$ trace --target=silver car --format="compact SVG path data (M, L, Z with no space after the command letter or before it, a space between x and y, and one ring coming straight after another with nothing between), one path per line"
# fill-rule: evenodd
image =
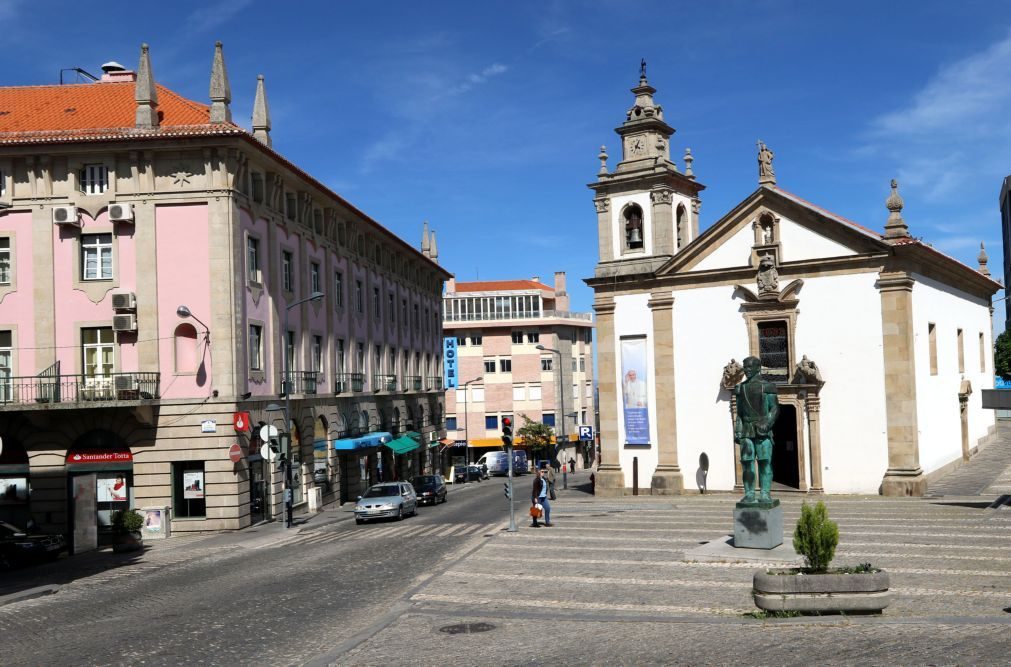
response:
M394 517L400 520L409 515L415 515L417 511L417 497L413 486L406 482L389 482L372 485L363 496L359 497L354 510L356 523L361 524L368 520Z

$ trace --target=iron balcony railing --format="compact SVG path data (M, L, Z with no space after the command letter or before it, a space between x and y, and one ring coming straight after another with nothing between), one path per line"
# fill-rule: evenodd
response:
M537 319L571 319L592 322L592 314L587 312L580 312L556 310L544 310L542 311L486 312L478 313L448 313L443 316L444 321L452 322L475 321L520 320Z
M359 392L363 392L364 382L364 374L360 373L339 373L336 378L334 393L339 394Z
M289 393L302 394L317 394L317 381L320 374L318 371L291 371L286 374L281 373L281 396Z
M12 376L0 376L0 404L58 403L63 404L102 401L136 401L160 398L160 372L135 372L131 373L114 373L98 376L76 375Z
M422 376L404 376L404 385L406 390L415 391L421 391L423 383L422 382Z
M387 392L397 392L397 376L390 374L375 374L373 380L373 385L374 391L378 392L382 391Z
M435 377L429 376L427 379L427 387L426 387L428 391L441 391L443 387L443 377Z

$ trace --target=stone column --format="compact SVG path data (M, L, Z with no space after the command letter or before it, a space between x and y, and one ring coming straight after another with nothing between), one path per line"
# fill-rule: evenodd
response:
M595 479L595 494L603 496L619 496L624 494L625 490L624 474L621 468L619 456L618 405L619 397L617 391L616 372L614 318L615 305L613 297L597 295L594 302L596 316L598 351L598 370L600 459Z
M878 283L881 299L887 430L888 467L882 481L881 494L887 496L923 496L927 490L927 481L918 462L918 428L915 379L914 338L911 297L914 281L907 273L882 271Z
M653 315L655 388L658 452L658 463L651 482L651 490L654 495L669 495L682 494L684 490L683 476L678 464L676 421L673 310L674 296L669 292L652 293L648 304Z
M811 481L810 492L823 493L821 453L820 432L820 396L807 395L806 403L810 450L811 472Z
M958 396L960 411L961 441L963 461L968 461L970 458L969 426L968 421L968 402L971 391L971 383L967 380L962 380Z

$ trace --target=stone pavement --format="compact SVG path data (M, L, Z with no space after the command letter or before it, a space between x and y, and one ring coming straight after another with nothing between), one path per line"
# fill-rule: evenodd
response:
M982 495L994 495L1011 494L1011 422L998 420L998 428L995 440L982 449L963 466L930 485L928 495L932 497Z

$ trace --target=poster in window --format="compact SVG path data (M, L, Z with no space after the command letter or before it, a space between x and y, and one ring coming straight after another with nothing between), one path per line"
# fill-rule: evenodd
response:
M0 505L22 504L28 501L28 483L27 478L17 477L0 478Z
M97 498L98 502L124 502L128 500L128 487L126 481L125 475L119 474L109 476L102 476L97 479Z
M204 499L204 472L199 471L183 471L183 498L189 500Z
M649 435L648 393L646 359L647 351L645 338L621 340L622 393L624 412L625 442L631 445L649 445Z

